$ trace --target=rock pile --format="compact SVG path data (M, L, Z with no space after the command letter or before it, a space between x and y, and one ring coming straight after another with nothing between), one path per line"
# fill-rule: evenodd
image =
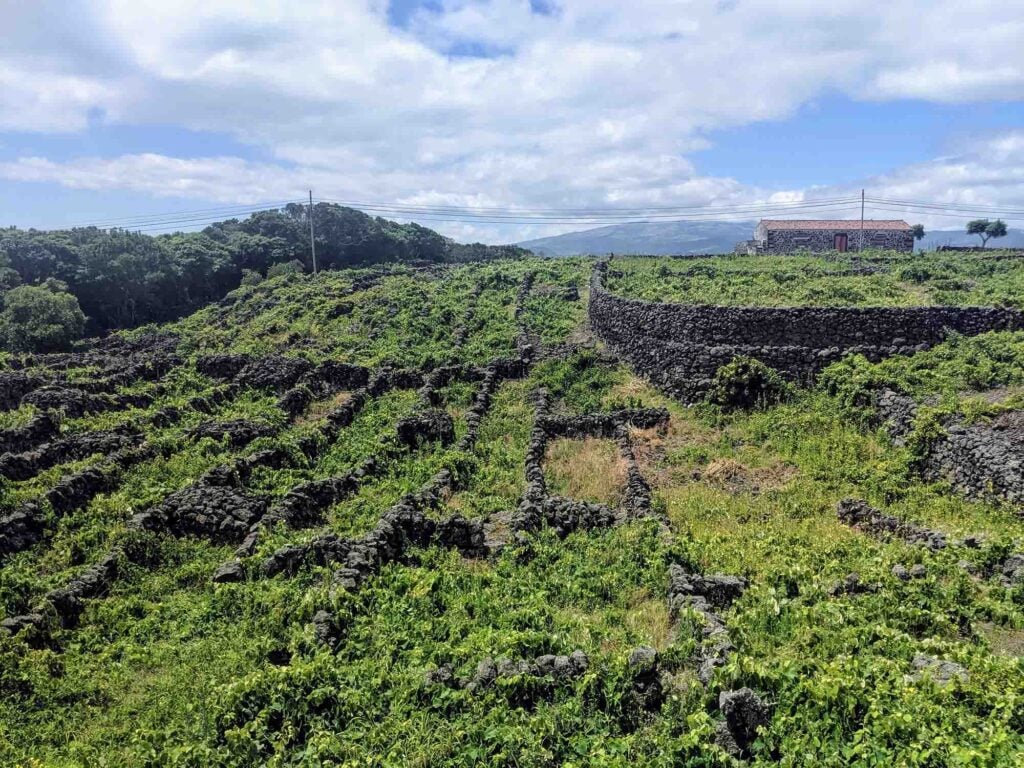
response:
M947 540L943 533L924 528L881 513L862 500L849 498L839 502L837 506L837 515L840 522L863 532L884 538L898 538L912 544L920 544L932 550L941 550L947 546Z
M0 456L0 475L16 481L26 480L49 468L68 461L79 460L95 454L109 454L139 445L144 438L130 425L113 429L80 433L56 440L24 453L15 454L7 453Z
M134 516L131 522L134 527L166 532L178 537L193 536L207 539L217 543L238 543L245 537L253 523L261 517L266 510L267 500L242 489L197 484L177 491L158 504Z
M758 729L766 727L771 723L768 708L757 694L748 687L733 691L722 691L719 696L719 708L725 718L716 725L715 743L735 758L744 759L751 757L750 748L756 739Z
M502 687L503 694L509 696L514 706L531 707L540 700L550 700L558 686L570 684L584 675L589 667L589 659L583 651L577 650L568 655L547 654L531 659L486 658L479 662L473 676L460 678L455 675L451 665L445 664L427 672L424 677L426 688L443 687L467 691L472 694L478 694L494 688L499 679L512 683Z
M221 422L209 421L203 422L190 430L189 436L196 440L210 438L218 442L226 440L229 446L233 448L242 448L258 438L272 436L277 430L269 423L240 419L228 421Z
M716 668L725 663L727 657L734 649L724 620L718 612L726 609L743 594L748 585L746 580L741 577L717 574L706 575L690 572L681 565L671 564L669 571L668 603L672 619L676 621L684 610L690 609L701 615L704 623L701 630L702 640L697 659L697 674L702 683L709 684Z

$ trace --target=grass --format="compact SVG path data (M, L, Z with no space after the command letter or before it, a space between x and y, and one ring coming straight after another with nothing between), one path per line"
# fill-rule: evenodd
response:
M947 485L921 480L911 450L895 446L865 416L863 394L886 384L968 419L1019 406L1024 367L1020 334L990 334L875 364L853 358L830 367L821 384L767 409L727 413L706 404L686 408L595 351L574 352L539 361L525 378L500 385L470 457L434 444L410 451L325 514L320 528L270 531L251 560L248 580L215 586L209 578L233 547L126 530L131 515L235 456L276 444L293 445L348 394L317 402L308 414L289 425L271 393L245 392L210 416L190 412L171 427L154 428L145 417L214 387L187 362L169 376L167 390L151 408L72 419L63 429L86 432L133 420L166 453L129 470L118 488L56 522L51 538L0 563L0 618L16 615L116 545L136 538L157 556L151 569L133 565L104 598L88 601L79 627L56 633L57 648L36 648L0 634L0 764L16 766L477 765L726 766L734 763L713 743L719 691L751 686L770 704L772 718L753 747L750 765L881 766L1016 766L1024 755L1024 588L968 573L958 561L984 566L995 554L1020 550L1024 524L1008 505L964 500ZM591 264L583 259L462 265L422 274L401 266L381 269L378 284L350 293L363 270L275 280L238 292L231 307L211 307L172 325L186 355L224 351L289 354L369 365L486 360L515 352L513 304L521 277L532 270L538 290L527 302L522 322L549 346L585 338L585 290ZM256 565L274 549L327 533L364 535L394 501L458 459L468 467L464 485L437 514L507 517L518 505L534 412L531 394L541 386L551 394L555 412L569 414L639 405L669 408L668 429L632 432L635 454L672 532L649 520L559 538L549 529L515 540L493 559L469 559L449 549L413 549L352 592L332 588L332 568L304 568L294 577L262 578ZM963 266L931 256L898 261L874 253L858 262L884 270L870 275L827 274L859 266L801 256L780 259L614 260L613 290L669 300L797 302L801 301L926 303L979 298L1014 301L1017 261L996 259ZM671 563L748 578L746 594L722 613L735 649L706 688L696 680L692 656L701 633L695 614L671 619L666 599ZM314 461L254 474L251 489L277 498L299 483L348 471L393 439L396 423L416 408L416 392L399 389L373 400ZM424 673L444 663L466 678L485 657L531 658L578 650L590 658L586 675L531 699L532 680L516 677L479 693L424 685ZM623 466L614 440L554 440L544 463L551 491L614 505L622 494ZM983 533L985 548L935 551L866 536L839 523L834 504L849 495L955 538ZM640 718L633 709L629 653L640 644L659 649L667 696L659 712ZM266 420L281 431L238 451L186 435L200 420ZM969 677L944 687L910 678L915 653L960 663ZM40 495L76 462L0 488L3 506ZM476 384L456 383L441 394L461 436ZM334 650L314 643L313 616L328 610L345 630ZM832 595L832 585L854 571L877 590L854 595ZM904 582L891 569L923 564L925 577ZM25 422L30 412L4 413L7 426ZM579 303L564 298L570 284L584 290ZM469 332L459 349L451 341L464 322ZM281 649L290 655L286 665L270 660Z
M958 254L897 254L869 251L861 255L827 257L808 255L772 256L718 256L684 260L633 258L615 259L605 286L616 294L653 301L740 306L860 306L865 307L947 305L968 305L1024 307L1024 258L986 259Z
M580 440L556 439L549 444L545 461L545 466L549 490L557 494L603 504L614 507L621 501L625 488L627 476L627 465L620 455L616 443L610 439L586 438Z

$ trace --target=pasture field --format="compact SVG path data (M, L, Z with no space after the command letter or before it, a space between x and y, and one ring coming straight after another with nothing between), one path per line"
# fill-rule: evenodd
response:
M897 254L891 252L867 250L860 254L825 256L796 254L787 256L725 256L685 259L616 258L616 274L610 275L608 288L621 295L652 301L739 306L903 306L966 305L1024 307L1024 257L1017 255L990 257L935 253Z
M4 360L0 497L0 740L0 764L18 766L732 766L1020 766L1024 760L1024 563L1022 503L965 493L920 468L930 440L950 423L985 424L1024 406L1024 331L952 338L926 351L873 363L855 356L830 365L812 387L789 386L777 402L752 409L673 401L631 370L587 326L590 259L519 259L426 268L395 266L287 276L246 287L178 322L120 333L90 351ZM1024 308L1024 260L872 253L837 261L804 256L613 260L606 286L615 293L653 301L723 304L882 306L977 304ZM919 403L909 439L894 439L875 413L875 394L889 388ZM837 515L837 504L855 498L899 524L887 532Z

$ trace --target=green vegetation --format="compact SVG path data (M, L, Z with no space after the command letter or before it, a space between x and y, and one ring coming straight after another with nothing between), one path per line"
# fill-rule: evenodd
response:
M72 342L81 336L85 323L85 317L75 297L66 292L66 286L50 278L41 286L19 286L2 295L3 309L0 313L0 339L6 348L18 352L46 352L63 351L69 349Z
M243 282L253 284L253 273L275 276L286 272L311 271L308 207L291 203L282 209L262 211L242 220L233 219L211 225L199 232L151 236L120 229L105 230L92 227L58 231L21 230L14 228L0 230L0 294L17 284L38 285L52 278L66 283L88 318L90 332L171 320L220 297ZM321 270L343 269L354 265L416 261L453 262L524 256L527 252L513 246L462 245L416 224L403 225L341 206L321 203L314 206L318 265Z
M989 575L994 559L1022 549L1024 522L1009 505L966 500L945 483L922 480L911 447L894 445L864 414L865 394L884 384L966 414L979 402L1019 409L1024 388L1024 333L954 338L928 351L875 364L853 357L829 367L814 389L790 388L756 362L740 360L719 377L720 402L687 407L668 399L604 353L585 327L590 260L514 260L425 267L396 264L253 280L182 320L121 334L140 341L153 331L177 333L184 362L158 383L136 381L116 391L154 393L153 404L64 419L63 434L80 434L132 423L158 451L80 509L59 516L43 498L62 475L97 462L98 455L60 464L25 481L0 480L0 515L29 499L41 501L50 531L43 541L0 560L0 619L21 615L116 546L137 554L103 595L87 600L78 626L56 629L47 644L0 632L0 766L727 766L740 764L715 744L719 692L750 686L770 705L771 720L751 747L750 765L879 766L1017 766L1024 757L1024 588ZM308 529L276 525L245 558L242 581L214 584L210 576L234 555L234 544L131 528L130 518L228 460L280 445L299 459L287 468L260 467L243 486L276 501L303 482L340 476L396 442L396 425L422 408L414 387L375 396L313 459L299 447L351 393L333 392L291 420L270 390L244 389L205 415L188 402L221 386L195 370L195 357L213 353L277 354L369 366L422 367L515 357L519 332L514 312L519 287L528 272L535 278L518 320L550 355L497 387L471 451L431 441L402 452ZM1003 303L1022 307L1024 279L1019 260L874 256L844 263L808 257L614 260L608 286L631 296L716 303ZM548 390L554 414L568 415L641 406L666 407L668 428L631 432L636 460L666 521L644 519L558 537L550 527L516 538L507 527L522 494L537 388ZM337 586L338 562L266 578L259 566L273 551L329 534L361 537L402 494L416 490L444 467L464 476L458 490L427 516L487 519L508 544L492 557L463 557L455 548L413 548L353 589ZM735 648L705 688L694 671L702 619L691 610L674 619L667 604L670 565L746 577L749 589L722 614ZM551 490L614 505L626 475L614 440L552 441L544 466ZM427 684L425 674L443 665L468 678L484 658L527 659L577 650L588 654L587 672L566 683L513 674L480 691ZM852 495L904 520L960 537L982 534L984 546L933 551L898 540L883 541L839 523L834 505ZM665 694L659 710L638 713L628 657L640 645L658 650ZM244 447L189 435L200 422L255 420L276 430ZM481 382L457 379L437 391L459 438ZM915 654L956 662L967 674L948 683L915 677ZM317 641L314 616L328 610L342 630L334 648ZM26 425L37 411L27 405L0 413L4 429ZM853 571L871 588L855 595L832 589ZM924 576L902 581L892 568L923 565ZM96 370L72 365L68 379L96 381ZM179 416L158 426L152 416L173 405ZM884 269L875 275L848 274L864 262Z
M878 251L866 251L843 259L808 255L774 256L727 256L687 259L615 258L605 286L617 294L651 301L744 306L877 306L976 305L1024 308L1024 258L986 258L937 253L907 255Z

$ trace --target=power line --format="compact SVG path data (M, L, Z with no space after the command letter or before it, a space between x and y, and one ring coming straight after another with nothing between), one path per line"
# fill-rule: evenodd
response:
M976 204L944 203L933 203L882 198L868 198L869 202L902 206L908 208L919 208L925 210L937 210L982 213L987 213L991 215L1024 215L1024 209L1005 206L988 206Z
M547 208L467 206L381 202L316 198L323 202L330 202L357 208L381 208L415 210L428 210L442 212L454 212L471 211L485 213L503 213L514 212L519 214L598 215L606 214L637 215L653 212L705 212L711 210L721 210L752 209L764 207L797 206L853 202L859 199L854 197L836 197L834 198L818 198L790 201L770 201L713 206L700 205L688 206L650 206L634 208L611 207L587 208Z
M301 203L301 200L285 200L287 201L268 202L246 205L226 206L213 208L152 214L148 214L81 223L69 225L70 227L125 228L131 228L153 224L172 222L179 220L185 221L191 219L230 218L234 215L240 215L265 210L278 209L292 203Z
M580 209L550 209L490 208L398 204L378 203L366 203L320 198L322 202L330 202L366 210L386 211L398 214L434 214L489 217L494 218L528 218L542 220L546 218L600 219L605 218L673 218L693 215L732 214L809 209L854 203L856 198L786 202L757 203L727 206L699 206L670 209L659 208L651 209L595 209L585 212Z
M971 218L977 216L1002 216L1013 219L1024 218L1024 209L1007 206L985 206L980 204L948 203L878 197L830 197L800 200L701 206L654 206L642 208L565 208L466 206L376 202L316 198L317 202L334 203L359 209L371 214L431 222L490 224L594 225L627 223L690 222L805 214L814 215L852 213L858 204L871 211L909 213L945 218ZM120 228L152 233L168 232L250 215L259 211L280 209L289 204L307 204L305 200L294 199L245 205L227 206L116 218L76 225L81 227Z

